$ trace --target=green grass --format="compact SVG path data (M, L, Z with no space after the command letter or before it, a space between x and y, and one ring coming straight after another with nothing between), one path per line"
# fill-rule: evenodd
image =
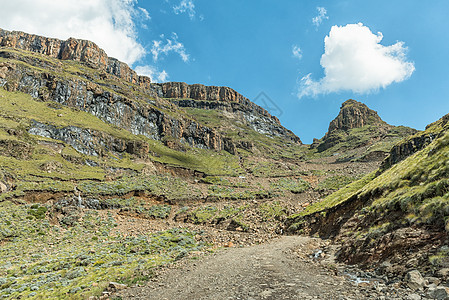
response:
M30 210L43 210L39 206L35 207L2 202L0 206L0 241L3 245L0 249L0 296L8 298L53 299L85 299L91 296L100 296L110 281L128 284L147 281L151 276L154 268L181 258L191 251L201 250L204 245L197 242L194 237L197 233L182 229L176 229L136 236L127 236L120 232L112 233L117 224L111 215L100 215L95 211L88 211L82 214L80 222L73 227L66 229L60 226L50 224L47 218L28 218Z
M340 174L341 175L335 175L327 177L321 181L320 181L318 185L318 189L327 190L337 190L349 184L357 179L357 178L352 176L348 176Z
M270 184L271 189L275 191L282 192L287 191L293 193L301 193L311 188L310 184L306 181L300 178L297 179L293 178L283 178L271 183Z
M340 204L346 201L359 193L361 188L365 186L375 178L375 172L373 172L360 179L344 187L328 196L322 200L318 202L316 202L309 206L303 211L297 214L289 216L290 219L294 219L303 217L307 215L313 214L319 212L323 212L327 209L331 208Z
M114 181L97 182L93 181L83 181L78 185L78 189L85 195L101 195L106 196L125 195L133 191L144 191L149 195L164 196L170 199L182 199L200 197L200 191L191 188L186 181L176 177L168 176L149 175L147 176L129 177L125 176Z
M276 195L272 191L263 189L258 189L250 188L242 190L243 189L236 190L231 187L213 185L208 188L208 196L214 198L221 200L244 200L253 199L270 198Z
M204 206L206 207L201 207L196 209L190 213L189 212L188 219L195 224L203 224L208 222L212 220L216 214L218 210L215 206Z
M285 208L283 207L279 201L275 201L271 202L266 202L259 205L259 210L261 214L263 222L264 221L269 221L275 219L279 219L286 214Z
M449 231L449 132L446 132L425 148L382 172L374 172L344 187L322 200L307 207L304 211L289 217L290 228L298 228L306 220L306 216L319 213L325 218L327 210L337 206L349 200L356 201L361 201L362 209L354 212L354 217L360 225L353 231L346 232L346 238L358 240L374 247L377 240L383 235L396 229L409 226L431 228L442 231ZM443 255L433 254L429 259L431 264L438 264Z

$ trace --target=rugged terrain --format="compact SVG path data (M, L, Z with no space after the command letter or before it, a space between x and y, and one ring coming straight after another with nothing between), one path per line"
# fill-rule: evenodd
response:
M446 206L447 116L432 124L423 132L387 124L372 109L354 100L345 101L325 136L311 145L304 145L296 135L282 126L276 117L230 88L173 82L159 84L137 74L125 64L109 56L94 43L72 38L65 41L0 29L0 295L5 298L71 299L148 296L150 290L161 298L173 299L176 289L190 291L195 284L218 289L215 298L255 299L374 298L431 296L446 291L439 283L446 278ZM407 286L407 273L418 268L428 279L416 289ZM362 284L351 276L362 276L359 270L348 268L340 262L360 265L370 279ZM183 295L187 299L207 297L208 291L195 295ZM221 277L208 277L220 269ZM188 281L185 276L185 269L192 270ZM316 235L313 239L298 234ZM246 263L237 264L242 257Z

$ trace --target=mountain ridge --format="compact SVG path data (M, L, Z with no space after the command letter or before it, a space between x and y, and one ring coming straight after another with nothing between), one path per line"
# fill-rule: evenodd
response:
M303 255L316 267L318 261L334 274L339 267L322 257L332 259L334 251L338 260L353 263L373 262L380 257L386 263L390 258L396 272L391 282L403 280L404 264L443 279L432 267L441 268L447 261L446 240L435 243L436 238L443 236L446 225L447 172L448 116L431 124L422 133L407 127L389 125L364 104L352 99L345 101L325 136L311 145L306 145L274 116L231 88L179 82L153 83L147 78L140 77L125 64L109 57L92 42L73 39L63 41L15 32L0 31L0 245L0 297L79 298L106 298L119 288L148 282L164 264L186 261L184 257L200 257L221 247L241 247L260 244L286 233L318 234L333 240L306 239L312 243ZM407 262L409 252L401 251L409 246L417 250L416 263ZM404 244L398 256L391 258L392 241ZM389 290L398 291L397 287L385 281ZM401 288L401 296L409 292Z

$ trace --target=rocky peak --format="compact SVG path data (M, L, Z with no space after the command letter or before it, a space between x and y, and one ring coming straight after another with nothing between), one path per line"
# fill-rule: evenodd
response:
M144 76L140 76L126 64L114 58L108 56L104 50L94 43L90 41L72 38L64 41L58 39L39 36L18 31L9 31L0 29L0 47L7 47L43 54L53 58L64 60L72 60L82 62L92 68L101 70L114 75L126 81L144 86L148 86L151 81L149 77Z
M349 99L343 103L340 109L339 115L330 123L328 131L328 135L336 131L347 131L354 128L358 128L363 127L367 125L371 125L380 123L384 123L378 115L376 111L372 110L362 103L352 99Z
M338 116L330 122L328 131L322 139L314 141L310 148L317 148L319 153L335 146L334 150L340 149L353 149L369 145L386 137L387 133L395 127L388 124L379 117L376 111L372 110L362 103L352 99L350 99L342 103ZM408 130L404 130L398 134L402 136ZM355 131L353 129L360 129Z

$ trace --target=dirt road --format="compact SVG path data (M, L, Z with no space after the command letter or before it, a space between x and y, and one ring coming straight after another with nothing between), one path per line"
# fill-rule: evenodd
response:
M375 286L367 285L363 287L359 286L342 276L338 276L310 257L317 245L317 240L306 237L294 236L285 236L266 244L243 248L230 248L196 261L190 261L186 264L176 269L170 269L159 276L157 281L151 282L146 286L130 288L115 294L123 299L156 299L160 300L217 299L333 299L386 299L375 291ZM387 299L396 299L392 293Z

